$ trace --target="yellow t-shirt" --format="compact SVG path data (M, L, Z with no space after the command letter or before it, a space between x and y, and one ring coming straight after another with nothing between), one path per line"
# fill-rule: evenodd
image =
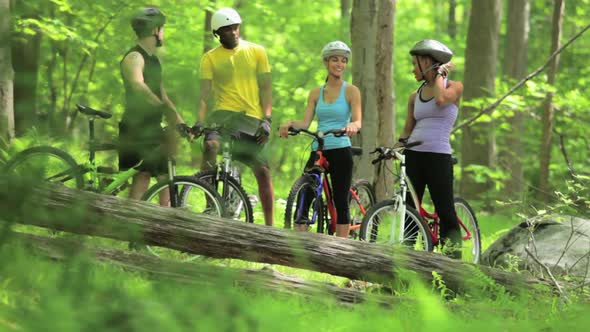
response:
M201 60L200 71L201 79L212 80L214 99L214 110L225 110L243 112L248 115L260 119L264 117L261 104L257 75L270 72L270 65L264 47L241 39L238 46L231 50L219 46L205 53Z

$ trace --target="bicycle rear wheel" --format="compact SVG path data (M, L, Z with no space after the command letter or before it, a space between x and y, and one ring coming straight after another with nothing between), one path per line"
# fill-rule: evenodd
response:
M315 214L315 222L311 224L309 231L314 231L320 233L326 232L328 227L325 226L324 204L322 196L316 196L319 184L311 175L303 175L296 180L290 191L286 204L284 224L284 228L290 229L294 227L296 220L305 221L312 221Z
M382 244L393 245L402 245L415 250L430 251L433 249L432 240L428 225L420 216L416 210L406 205L405 219L402 221L398 200L386 200L376 204L368 211L363 220L360 231L360 236L361 240Z
M177 197L175 205L173 200L168 201L169 206L179 208L199 214L209 215L218 217L222 217L222 207L219 196L209 185L191 176L175 176L172 182L173 190ZM186 261L190 261L196 258L197 256L168 248L146 245L147 250L154 255L163 258L171 258ZM156 204L160 204L159 194L170 189L170 180L165 180L157 183L148 189L141 199ZM178 194L182 192L184 196Z
M73 157L63 150L49 146L39 146L26 149L18 153L4 165L3 169L5 173L12 173L22 177L29 177L42 180L47 182L60 183L72 188L76 188L80 189L84 186L84 182L80 167L76 162Z
M455 210L460 224L462 239L462 260L467 262L478 263L481 255L481 241L479 227L475 214L473 210L466 200L460 197L455 197L454 202Z
M375 204L375 196L373 188L370 182L363 179L361 179L354 182L351 187L348 195L350 215L350 221L351 229L349 235L350 238L355 239L360 239L360 226L364 217L369 209Z

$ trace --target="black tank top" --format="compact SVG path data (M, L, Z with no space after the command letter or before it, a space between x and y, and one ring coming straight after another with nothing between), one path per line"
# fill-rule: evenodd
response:
M160 128L160 124L163 114L161 107L156 107L148 103L145 95L135 92L131 87L128 81L124 80L125 92L125 111L121 122L131 128L140 128L147 129ZM125 53L123 60L130 52L137 52L142 55L144 62L144 67L143 74L144 82L155 95L161 99L161 88L162 74L161 65L157 56L153 55L148 55L146 51L138 45L136 45Z

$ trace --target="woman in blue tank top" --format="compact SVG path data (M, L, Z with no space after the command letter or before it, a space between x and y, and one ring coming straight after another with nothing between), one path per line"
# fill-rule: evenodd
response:
M421 201L427 185L435 208L440 218L440 236L447 249L443 251L453 258L460 258L461 234L454 207L453 192L453 165L451 156L450 133L457 116L459 101L464 87L461 82L448 80L447 75L453 66L450 62L453 54L449 48L436 40L426 39L417 43L410 52L414 66L414 75L417 81L424 81L416 92L411 93L408 103L408 111L404 129L399 139L400 144L410 141L422 141L421 145L408 149L405 153L406 157L407 173ZM411 206L413 201L409 200Z
M322 51L322 59L327 69L328 74L325 84L310 91L303 119L299 121L289 121L280 126L279 135L284 138L288 138L288 128L293 127L308 129L315 115L318 121L318 131L325 131L336 129L346 130L347 136L335 137L330 135L325 138L325 145L324 154L330 165L329 173L333 187L334 202L337 212L337 220L336 235L342 237L348 237L350 218L348 202L348 195L352 178L352 158L350 137L356 134L361 127L361 100L359 88L346 82L342 78L351 54L350 48L344 43L340 41L335 41L327 44ZM312 166L316 155L317 144L314 143L312 152L306 167ZM307 230L307 224L297 224L298 230Z

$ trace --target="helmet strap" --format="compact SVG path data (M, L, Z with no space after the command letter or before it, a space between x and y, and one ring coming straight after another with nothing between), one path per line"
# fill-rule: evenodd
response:
M161 47L163 45L162 42L162 41L157 34L152 35L155 37L156 41L156 47Z
M154 46L158 47L161 47L163 45L162 41L159 36L159 34L160 28L158 28L155 34L152 35L154 36L156 40L156 45Z
M437 63L435 63L429 67L424 70L422 70L421 66L419 61L418 60L419 71L420 69L422 76L423 74L423 78L426 82L426 75L428 72L437 68L441 65Z

